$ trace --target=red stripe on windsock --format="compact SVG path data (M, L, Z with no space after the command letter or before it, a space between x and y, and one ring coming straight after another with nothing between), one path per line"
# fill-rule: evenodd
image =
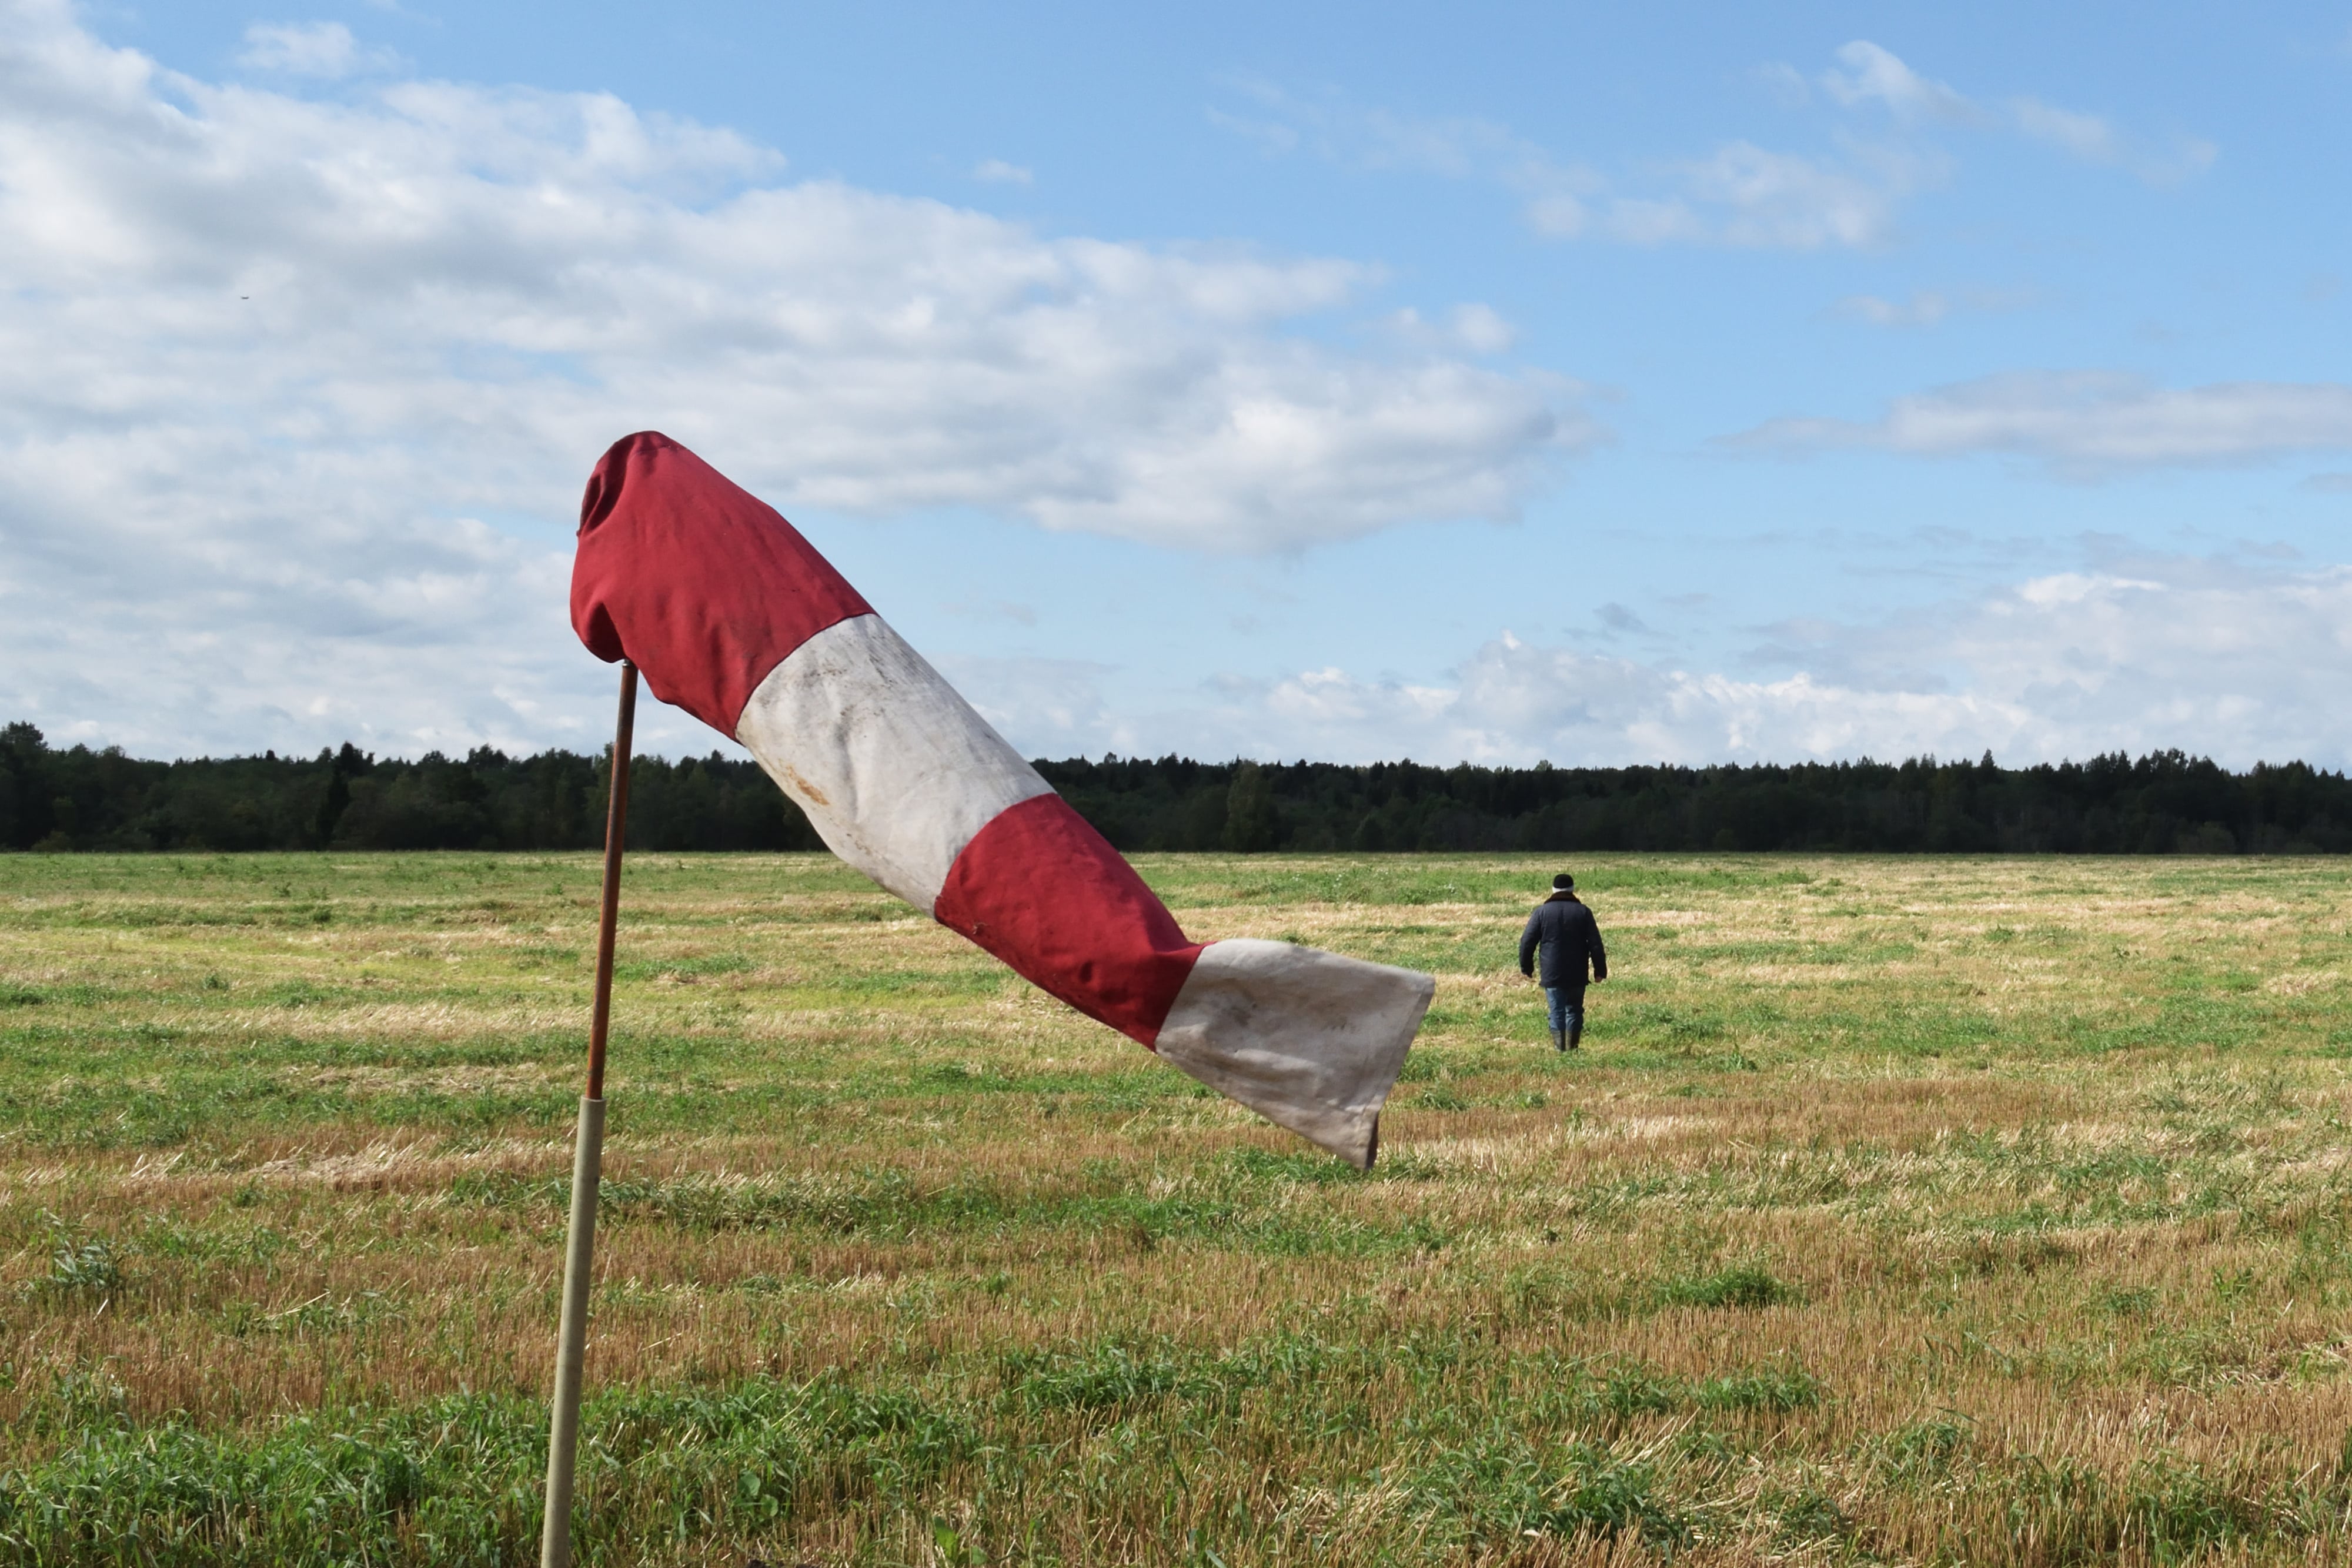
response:
M1082 1012L1151 1046L1203 946L1188 940L1171 914L1114 848L1058 795L1029 798L1000 812L965 846L950 870L934 907L935 917L995 956L1038 987Z
M668 437L646 431L622 438L599 461L584 493L572 591L572 623L588 649L608 662L626 657L638 666L654 695L733 737L744 705L763 678L812 635L848 618L871 612L870 606L782 517Z
M667 437L644 432L617 443L598 464L584 499L572 596L574 630L599 657L634 660L654 693L742 741L795 800L835 852L1071 1007L1152 1047L1166 1062L1364 1168L1377 1151L1378 1117L1434 990L1431 977L1277 942L1246 939L1195 945L1127 862L777 514Z

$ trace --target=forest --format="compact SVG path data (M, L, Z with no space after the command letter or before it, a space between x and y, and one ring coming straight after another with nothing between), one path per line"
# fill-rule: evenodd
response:
M2168 751L2004 769L1992 759L1605 768L1195 761L1176 757L1037 760L1038 770L1120 850L1267 852L1654 851L2151 853L2341 853L2352 851L2352 779L2297 762L2232 772L2208 759ZM32 724L0 728L0 849L44 851L563 850L602 843L604 759L555 749L520 758L483 747L463 757L377 758L349 744L316 754L147 761L113 748L53 747ZM821 849L806 819L751 761L714 753L700 758L634 759L629 844L659 852Z

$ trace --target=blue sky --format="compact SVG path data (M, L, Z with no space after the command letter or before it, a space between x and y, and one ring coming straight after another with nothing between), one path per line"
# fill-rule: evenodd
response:
M595 744L611 683L563 625L570 518L588 465L614 435L658 426L776 503L1024 750L1565 763L1993 753L2011 762L2173 746L2228 759L2352 760L2352 218L2330 194L2352 100L2352 12L2321 7L1529 6L854 7L347 5L288 9L0 2L0 392L15 431L0 495L0 707L66 737L169 755L359 742L381 752ZM718 739L683 715L650 716L653 746L697 751Z

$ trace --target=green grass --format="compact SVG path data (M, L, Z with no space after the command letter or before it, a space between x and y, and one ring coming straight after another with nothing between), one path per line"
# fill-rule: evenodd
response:
M1554 1055L1514 945L1553 863L1514 857L1146 857L1141 867L1195 936L1279 936L1436 972L1440 992L1383 1125L1381 1166L1358 1175L1230 1106L820 857L638 857L626 883L580 1530L584 1560L607 1563L1550 1563L1574 1562L2305 1563L2346 1555L2352 1424L2341 1315L2352 1306L2352 869L2330 862L1902 860L1721 856L1576 858L1613 956L1581 1052ZM598 890L591 856L0 858L0 1563L509 1563L533 1560L549 1360Z

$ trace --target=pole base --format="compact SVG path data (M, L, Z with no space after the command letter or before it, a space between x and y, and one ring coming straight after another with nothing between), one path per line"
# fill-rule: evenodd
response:
M571 1568L570 1524L574 1490L579 1412L605 1111L604 1099L583 1097L580 1103L551 1426L551 1439L542 1532L541 1568Z

